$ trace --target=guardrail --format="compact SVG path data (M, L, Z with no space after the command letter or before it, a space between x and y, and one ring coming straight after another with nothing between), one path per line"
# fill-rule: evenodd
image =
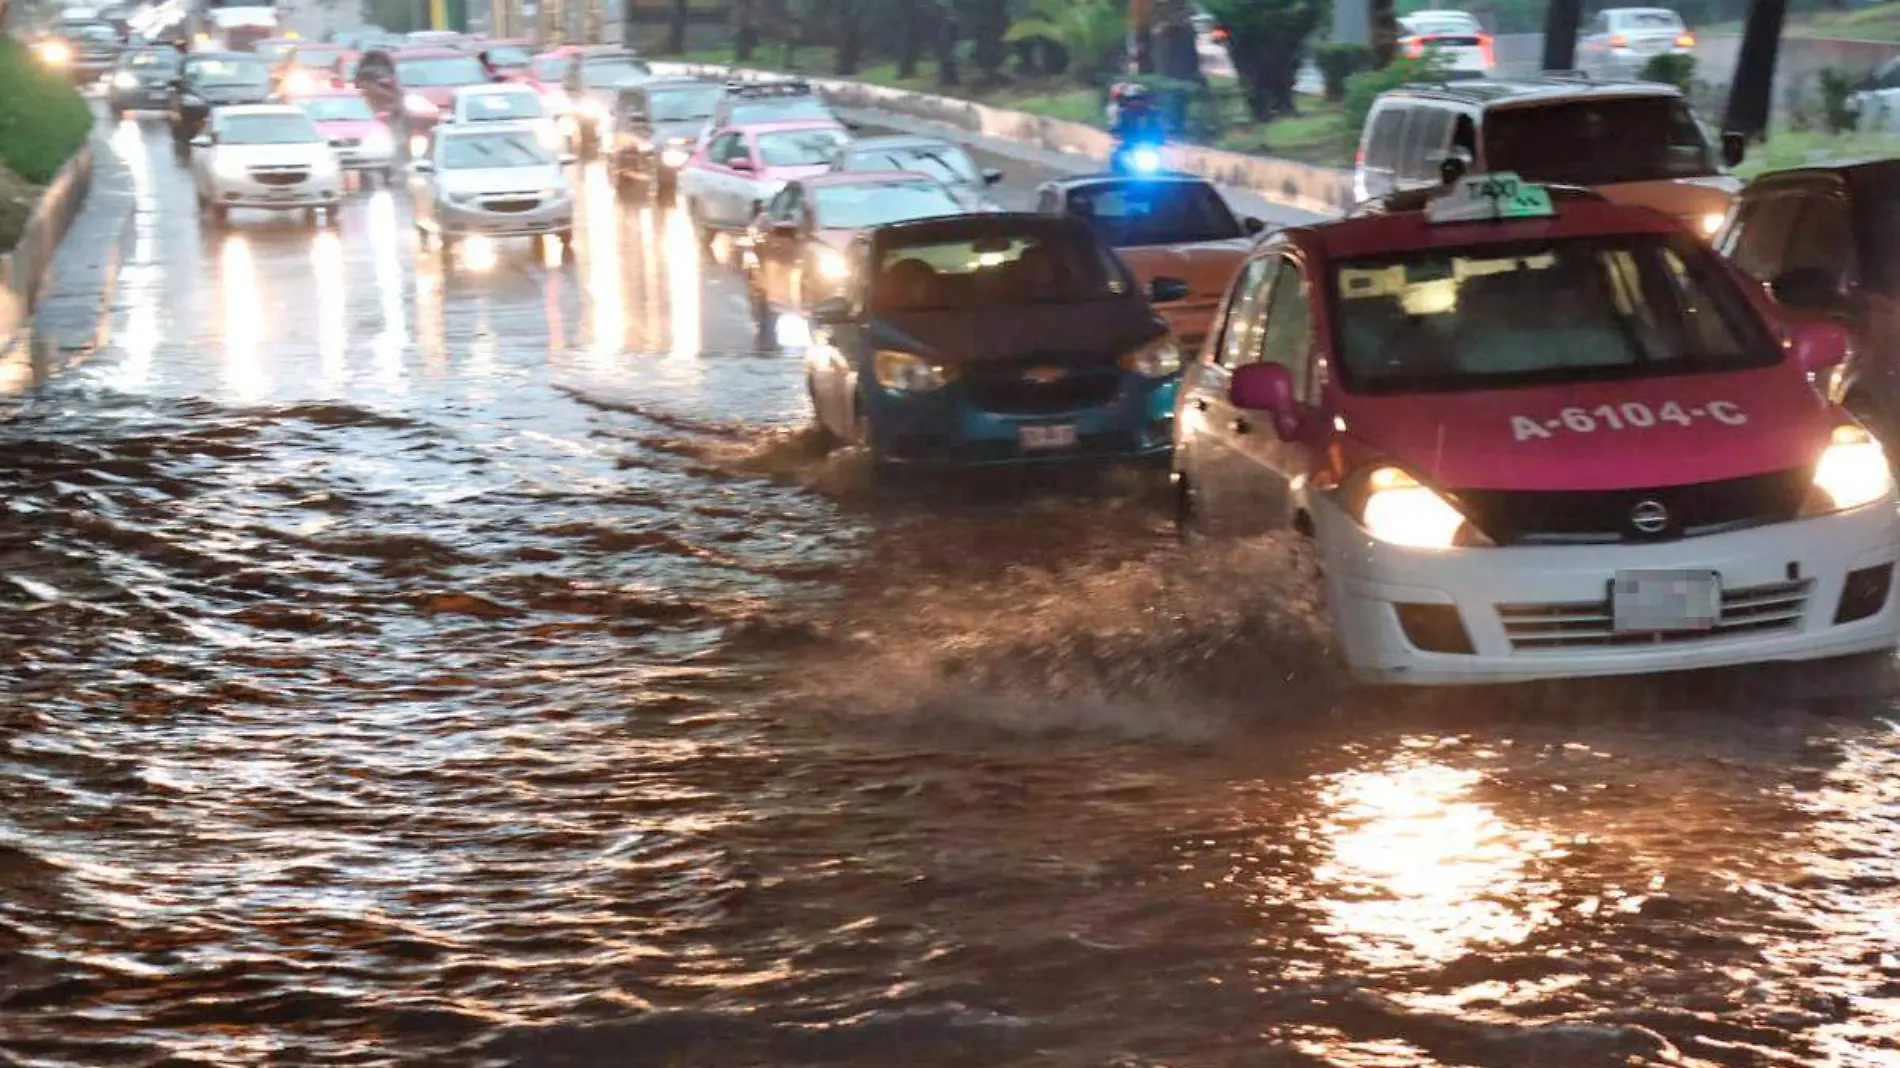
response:
M830 102L845 107L880 110L1031 148L1105 161L1112 153L1115 141L1108 132L1088 125L984 105L970 101L845 80L805 76L807 81ZM1349 171L1186 144L1169 145L1164 153L1168 167L1243 189L1276 203L1324 215L1341 215L1351 206ZM784 78L784 73L704 64L654 63L656 72L699 77L754 79Z
M14 372L15 354L25 334L29 333L32 313L42 296L48 273L62 241L90 191L93 166L93 146L89 141L66 163L42 193L14 248L0 256L0 380ZM0 393L8 383L0 381Z

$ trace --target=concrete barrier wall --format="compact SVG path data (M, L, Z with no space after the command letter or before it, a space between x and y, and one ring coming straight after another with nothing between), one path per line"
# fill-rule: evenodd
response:
M65 164L42 194L15 248L0 256L0 349L8 348L27 325L42 294L43 285L60 243L89 193L93 166L93 148L89 142Z
M1114 149L1114 140L1106 131L1087 125L993 107L958 99L836 79L808 78L815 89L836 106L890 112L1030 148L1105 161ZM1167 166L1226 185L1245 189L1272 202L1325 215L1341 215L1350 205L1350 172L1268 157L1254 156L1189 145L1175 145L1166 149ZM783 75L709 65L654 63L657 72L716 78L771 79Z

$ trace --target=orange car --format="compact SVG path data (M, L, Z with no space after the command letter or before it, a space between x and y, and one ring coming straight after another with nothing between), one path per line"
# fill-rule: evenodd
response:
M1214 185L1196 176L1168 174L1131 176L1114 173L1064 178L1044 184L1038 192L1038 211L1076 217L1088 222L1105 242L1112 246L1144 286L1161 277L1186 281L1189 293L1181 299L1156 305L1185 351L1195 351L1206 336L1226 290L1265 224L1256 217L1237 218Z

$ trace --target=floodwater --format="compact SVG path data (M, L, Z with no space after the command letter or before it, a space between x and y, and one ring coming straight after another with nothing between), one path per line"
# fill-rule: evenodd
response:
M1307 559L1296 543L1176 546L1149 473L1119 472L1056 486L946 484L883 492L808 436L798 356L753 350L736 276L697 256L679 215L624 204L591 172L576 263L506 246L486 269L449 272L415 244L400 195L360 193L334 233L243 217L228 235L202 233L160 127L127 124L114 137L139 206L107 346L0 425L0 1065L1401 1066L1900 1064L1900 681L1884 662L1593 685L1406 695L1353 690L1333 667Z

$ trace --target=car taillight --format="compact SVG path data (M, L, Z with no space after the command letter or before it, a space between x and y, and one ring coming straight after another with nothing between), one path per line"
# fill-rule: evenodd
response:
M1415 58L1422 56L1424 48L1424 39L1415 36L1403 39L1402 43L1405 49L1405 53L1408 57Z
M1483 64L1488 68L1496 66L1493 38L1491 34L1479 34L1478 39Z
M1675 46L1679 48L1695 48L1696 40L1693 34L1688 33L1678 34L1675 40Z
M1625 48L1628 44L1628 40L1626 36L1622 34L1614 34L1609 37L1608 42L1609 46L1613 48Z

